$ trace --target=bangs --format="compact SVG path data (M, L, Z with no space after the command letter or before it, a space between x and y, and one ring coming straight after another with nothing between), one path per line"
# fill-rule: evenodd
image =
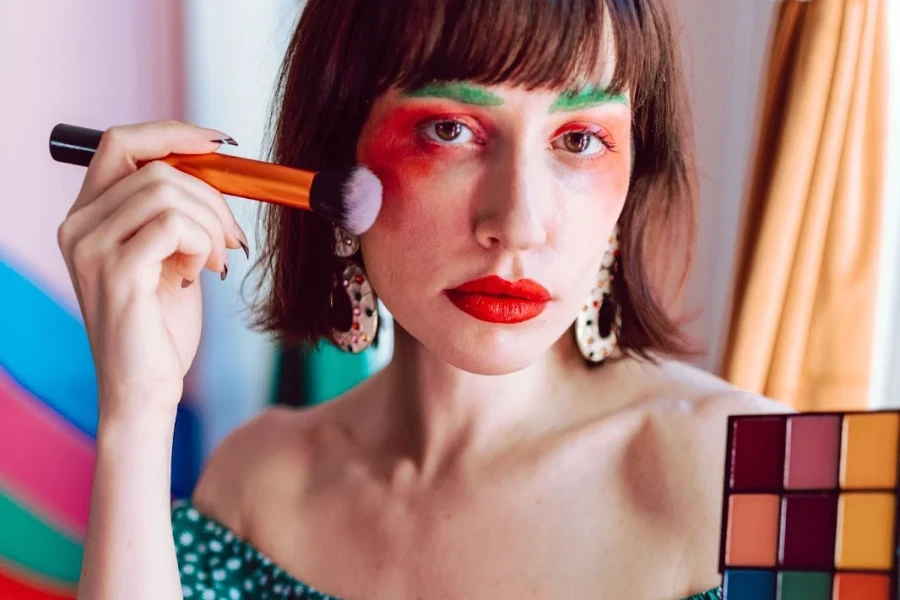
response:
M658 38L642 28L640 10L632 1L612 0L392 0L375 2L361 1L358 9L365 14L357 24L368 34L367 46L378 50L369 54L369 75L376 83L378 94L393 85L403 89L414 89L435 80L467 80L487 85L506 84L527 87L576 89L584 85L600 85L613 93L644 88L645 82L653 81L653 57L661 56L660 49L651 47Z

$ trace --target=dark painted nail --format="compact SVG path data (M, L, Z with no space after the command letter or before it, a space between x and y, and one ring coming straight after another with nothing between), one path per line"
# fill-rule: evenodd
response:
M235 235L239 242L246 255L247 259L249 259L249 243L241 227L235 223Z
M212 142L217 143L223 143L234 146L238 146L239 145L233 138L229 137L228 138L224 138L215 140L212 140Z
M186 288L190 286L193 282L193 280L191 280L183 279L181 286L182 288Z
M228 268L226 263L221 274L221 281L223 281L226 279L228 272Z

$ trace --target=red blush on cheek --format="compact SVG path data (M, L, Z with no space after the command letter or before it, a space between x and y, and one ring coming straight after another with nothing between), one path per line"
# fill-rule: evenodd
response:
M630 183L630 169L627 156L621 160L615 163L613 167L608 173L603 176L602 181L597 181L595 185L601 186L607 189L614 197L626 196Z
M440 113L418 107L416 108L398 108L387 115L364 140L360 147L360 162L370 168L382 181L386 198L401 197L417 189L421 190L423 185L440 170L440 157L442 149L422 139L422 135L417 129L417 125L428 119L438 118Z

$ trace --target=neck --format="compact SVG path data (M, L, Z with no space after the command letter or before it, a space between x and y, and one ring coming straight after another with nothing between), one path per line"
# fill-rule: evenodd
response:
M468 457L494 455L514 445L525 443L562 427L578 418L591 403L585 398L589 373L570 335L565 335L535 363L520 371L504 375L477 375L452 366L427 349L396 324L393 360L378 377L380 395L386 403L380 437L391 445L393 453L414 466L419 480L427 480Z

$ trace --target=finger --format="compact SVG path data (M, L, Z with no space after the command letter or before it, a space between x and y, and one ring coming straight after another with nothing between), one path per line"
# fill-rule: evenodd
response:
M246 243L246 237L243 232L224 196L221 192L201 179L183 172L165 162L155 161L156 165L167 173L176 181L181 183L188 190L193 192L194 197L206 203L218 216L222 224L226 237L226 244L228 248L239 248L242 242ZM143 168L153 167L152 163Z
M105 221L124 203L132 202L134 197L148 187L157 182L168 182L174 187L183 189L195 199L201 201L215 213L221 222L227 248L238 248L241 244L238 234L239 226L223 195L210 185L161 161L153 161L133 174L117 182L98 198L69 217L68 238L76 241L98 227L98 223ZM176 206L174 201L171 206Z
M104 132L96 152L87 171L79 194L71 209L70 213L96 198L116 182L137 170L137 162L158 159L172 153L189 154L201 154L215 151L221 145L214 140L229 136L219 131L177 121L157 121L137 124L111 127Z
M170 211L176 211L184 215L202 228L210 239L211 247L206 266L214 271L223 273L227 267L225 236L220 218L206 203L198 199L190 192L181 187L180 183L163 180L155 180L124 203L120 203L114 212L86 237L85 242L89 244L100 257L115 252L142 228L161 214Z
M108 283L125 281L131 284L126 286L110 285L108 292L114 300L123 301L132 293L147 295L155 293L163 278L169 277L167 284L180 289L182 280L192 281L197 278L211 250L211 241L205 230L183 213L171 209L160 213L132 236L119 250L115 263L108 267ZM171 271L162 268L164 262L172 267ZM176 256L179 260L168 260Z

